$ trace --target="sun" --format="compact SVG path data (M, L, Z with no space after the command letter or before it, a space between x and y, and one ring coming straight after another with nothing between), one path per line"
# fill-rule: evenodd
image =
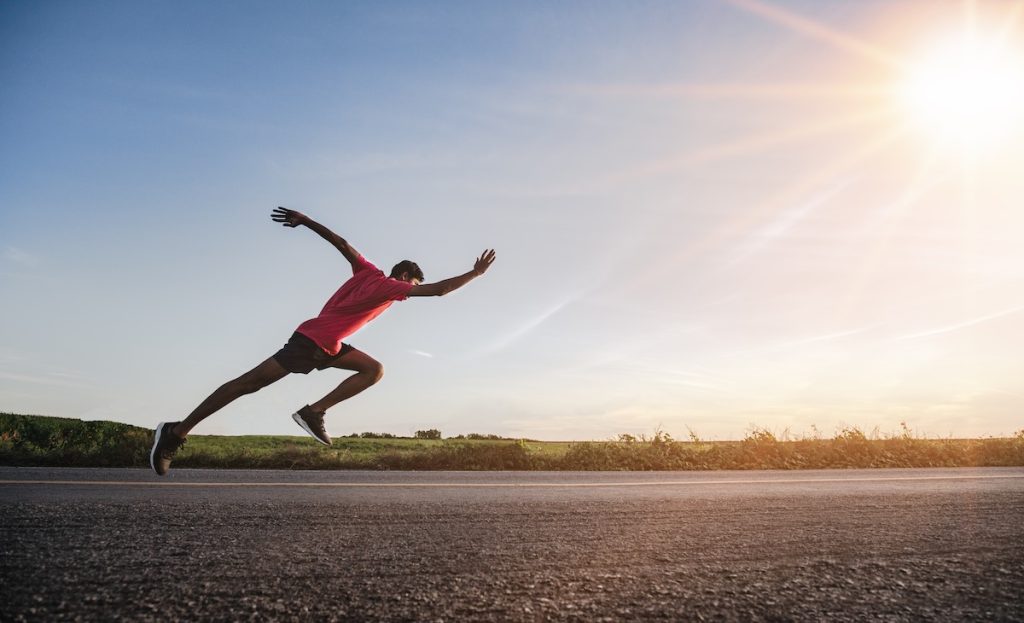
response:
M989 148L1010 141L1024 129L1024 55L1002 44L996 36L986 40L976 35L962 35L947 40L929 49L917 59L911 61L899 91L903 106L915 125L935 140L963 148Z

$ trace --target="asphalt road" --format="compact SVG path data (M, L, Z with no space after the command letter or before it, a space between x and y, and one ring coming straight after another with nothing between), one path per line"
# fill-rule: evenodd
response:
M1024 469L885 470L629 473L311 472L175 470L162 480L143 470L0 468L0 620L362 620L441 621L759 620L1024 621Z

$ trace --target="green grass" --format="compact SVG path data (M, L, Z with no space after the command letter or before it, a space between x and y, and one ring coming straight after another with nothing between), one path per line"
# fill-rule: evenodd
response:
M844 429L831 438L780 439L766 429L755 429L740 441L703 441L693 435L686 441L677 441L661 431L649 438L622 434L618 441L588 442L552 442L500 439L433 439L355 436L337 438L329 449L304 436L232 436L192 435L175 460L175 467L218 468L476 470L680 470L1007 466L1024 466L1024 429L1011 438L961 439L920 439L904 425L899 433L867 435L855 427ZM85 422L73 419L0 413L0 465L147 467L152 430L114 422Z
M277 436L205 436L193 435L175 460L175 465L182 467L230 467L304 469L469 469L478 470L533 469L548 456L559 456L568 444L509 440L444 440L401 438L336 438L329 449L307 437Z

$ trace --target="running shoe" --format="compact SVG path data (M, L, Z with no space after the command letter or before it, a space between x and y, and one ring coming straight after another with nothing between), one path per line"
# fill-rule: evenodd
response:
M332 442L324 426L324 417L325 413L314 411L307 405L292 415L293 420L309 434L322 444L330 446Z
M167 422L158 424L155 430L153 446L150 457L152 468L157 474L163 476L169 471L171 461L178 450L185 444L186 440L179 437L173 432L173 427L179 422Z

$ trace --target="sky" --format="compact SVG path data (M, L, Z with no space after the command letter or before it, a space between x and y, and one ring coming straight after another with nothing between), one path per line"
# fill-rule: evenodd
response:
M966 2L696 0L692 2L247 2L53 0L0 5L0 411L126 422L143 426L184 418L211 390L269 358L351 273L343 256L309 230L283 228L269 220L274 206L298 209L332 229L382 268L413 258L432 281L464 273L486 247L498 250L490 272L450 296L402 301L347 341L385 364L383 382L328 412L328 431L487 433L551 440L612 438L622 433L737 440L756 426L781 435L833 434L844 428L958 437L1009 435L1024 428L1024 123L1023 3ZM205 420L197 434L299 434L289 415L342 382L341 370L288 377Z

